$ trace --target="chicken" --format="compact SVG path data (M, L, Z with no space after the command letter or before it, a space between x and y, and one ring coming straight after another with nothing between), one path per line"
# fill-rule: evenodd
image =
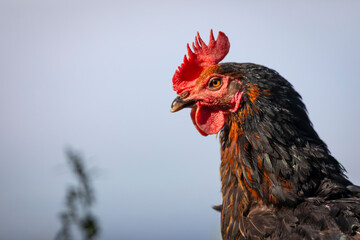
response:
M191 108L191 118L197 130L204 136L219 133L221 154L220 172L222 185L221 224L222 239L360 239L359 225L360 207L360 187L354 185L347 179L344 168L330 153L325 143L319 138L310 121L300 95L296 92L291 84L275 71L260 65L249 63L219 63L228 53L230 44L226 35L220 31L216 41L211 30L209 45L205 44L198 33L192 46L193 50L187 44L188 54L173 76L173 88L178 94L171 106L171 113L186 108Z

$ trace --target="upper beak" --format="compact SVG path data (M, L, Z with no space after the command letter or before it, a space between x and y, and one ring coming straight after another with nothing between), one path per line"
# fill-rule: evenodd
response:
M195 99L184 100L179 97L181 96L179 96L175 98L171 105L171 108L170 112L173 113L182 110L183 108L192 107L194 106L197 100Z

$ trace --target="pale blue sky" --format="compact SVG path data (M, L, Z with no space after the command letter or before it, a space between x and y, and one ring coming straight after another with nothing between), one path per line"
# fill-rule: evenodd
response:
M195 130L187 110L170 115L170 105L175 95L171 86L171 78L186 52L186 43L193 41L197 30L207 40L211 27L216 33L220 30L227 34L231 43L230 53L223 61L252 62L273 68L292 83L302 96L316 129L334 155L346 168L352 181L360 185L358 149L360 136L359 124L360 120L360 1L355 1L231 1L180 1L172 3L168 1L50 0L0 0L0 191L0 238L8 240L31 239L51 239L59 228L58 213L63 207L63 197L66 185L71 179L62 150L69 145L80 150L87 159L88 165L99 169L95 182L98 201L95 210L101 221L103 240L118 239L215 239L219 235L220 217L210 206L221 202L219 170L219 144L215 136L203 137Z

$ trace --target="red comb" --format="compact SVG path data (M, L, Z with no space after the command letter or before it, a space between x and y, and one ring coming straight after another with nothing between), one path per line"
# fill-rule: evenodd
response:
M215 65L221 61L227 54L229 50L230 46L229 41L227 37L223 32L219 32L217 40L215 40L213 35L213 31L211 29L209 43L207 46L201 38L198 32L195 38L195 43L192 43L192 46L195 52L193 52L190 47L187 43L188 59L185 54L183 62L178 68L175 73L172 80L173 82L173 88L178 94L184 90L192 88L195 84L196 80L204 69L212 65Z

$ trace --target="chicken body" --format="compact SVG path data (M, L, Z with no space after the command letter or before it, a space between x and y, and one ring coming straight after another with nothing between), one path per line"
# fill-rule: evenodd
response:
M223 202L221 222L222 235L224 239L344 239L359 238L357 231L359 226L360 204L360 199L356 197L358 188L350 183L345 176L343 167L331 156L325 144L318 136L312 126L300 97L290 84L276 72L265 67L253 64L243 64L225 63L220 67L225 70L223 74L237 75L242 74L243 98L238 111L228 115L223 128L220 133L221 149L221 175Z
M344 174L344 169L338 161L332 157L327 147L314 130L300 96L293 88L291 84L275 71L263 66L249 63L221 63L205 67L197 77L184 87L177 89L179 95L172 104L172 112L191 107L191 117L195 126L202 135L216 134L220 132L221 158L220 172L222 185L221 228L223 239L231 240L240 239L360 239L359 226L360 208L359 187L352 184Z

